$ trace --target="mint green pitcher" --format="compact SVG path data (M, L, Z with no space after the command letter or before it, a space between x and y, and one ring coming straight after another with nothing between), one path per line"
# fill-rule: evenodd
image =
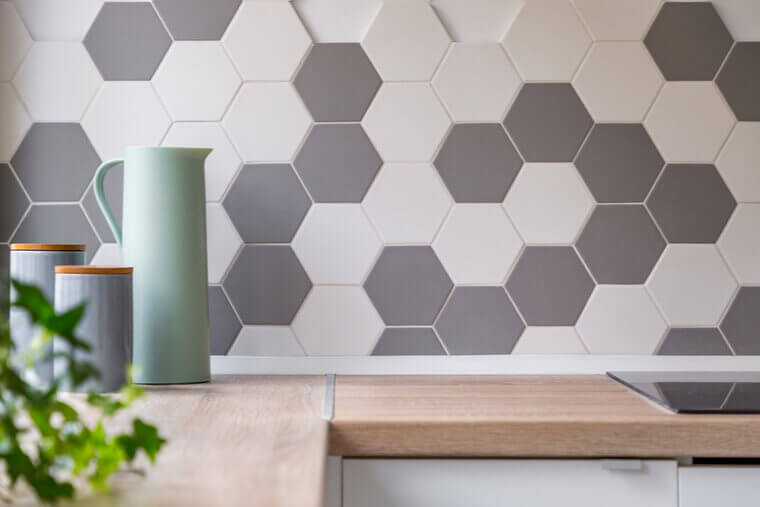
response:
M208 306L207 299L206 215L204 172L204 162L211 150L206 148L126 147L124 159L106 161L96 170L94 182L95 196L122 251L123 263L133 268L133 379L136 383L159 384L206 382L210 379ZM104 196L104 179L109 168L124 162L124 178L122 232Z

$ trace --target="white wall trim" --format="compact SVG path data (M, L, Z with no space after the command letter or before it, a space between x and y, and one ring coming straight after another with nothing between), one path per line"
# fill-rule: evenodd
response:
M211 356L211 369L213 374L526 374L600 374L611 371L760 371L760 356L649 356L577 355L490 355L486 356L425 356L391 357L370 356L354 357L258 357L236 356Z

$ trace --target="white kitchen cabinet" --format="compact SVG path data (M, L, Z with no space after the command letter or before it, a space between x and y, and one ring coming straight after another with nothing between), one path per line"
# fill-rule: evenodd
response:
M676 507L678 503L677 466L673 460L614 461L593 460L453 459L343 459L343 507L493 507L497 506L538 507L558 506L567 507Z
M719 506L742 507L757 507L760 503L760 467L750 466L694 466L679 468L679 507L712 507Z

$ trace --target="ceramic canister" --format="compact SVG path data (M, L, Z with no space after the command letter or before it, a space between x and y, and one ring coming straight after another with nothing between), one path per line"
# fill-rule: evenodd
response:
M85 263L85 245L77 244L17 244L10 244L10 267L9 272L11 279L38 287L50 302L54 301L55 266L64 264L71 265L81 265ZM26 311L11 306L9 319L11 335L18 351L22 352L26 350L36 335L36 327L31 324ZM36 362L35 371L42 381L52 380L53 370L52 362L40 362ZM12 287L9 301L14 301L16 296Z
M101 374L100 379L93 379L76 390L87 391L92 389L103 392L115 392L125 383L132 354L132 267L70 266L56 266L55 271L55 304L56 312L64 312L82 303L86 304L84 315L75 331L77 337L90 345L91 350L77 357L78 360L86 360L98 368ZM59 361L55 365L55 377L65 373L65 364ZM56 352L65 350L65 343L58 339L55 343Z

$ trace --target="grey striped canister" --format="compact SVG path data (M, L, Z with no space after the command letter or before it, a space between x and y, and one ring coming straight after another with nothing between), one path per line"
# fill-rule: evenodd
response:
M9 274L11 279L26 284L33 285L40 289L47 299L52 303L54 299L55 266L64 264L71 265L81 265L85 263L85 245L77 244L17 244L10 244L10 265ZM38 330L30 321L26 311L11 306L9 314L9 321L12 338L18 352L23 353L27 351ZM53 375L53 365L51 361L38 360L34 370L42 383L51 380ZM15 290L11 286L10 295L10 302L14 301L16 297Z
M93 379L76 390L87 391L92 389L103 392L115 392L127 381L127 369L132 361L132 267L72 266L57 266L55 277L55 302L56 312L66 311L82 303L86 304L84 315L75 331L77 337L89 344L92 349L88 352L81 352L77 359L90 361L100 372L100 379ZM56 377L65 373L65 364L56 361L55 368ZM59 339L55 343L56 352L65 350L63 342Z

